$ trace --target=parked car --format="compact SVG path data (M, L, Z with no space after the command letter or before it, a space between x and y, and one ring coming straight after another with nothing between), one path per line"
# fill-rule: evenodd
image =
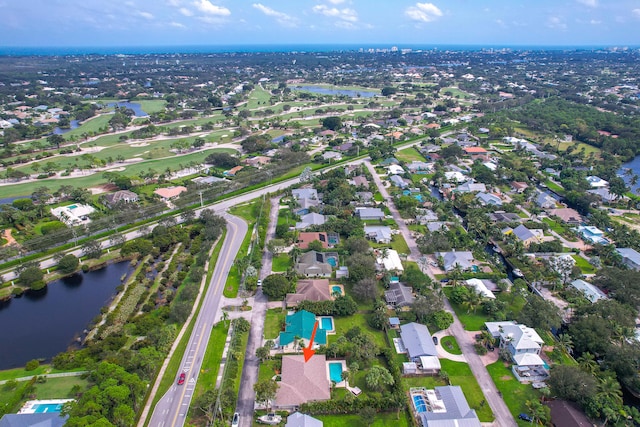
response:
M438 337L434 336L432 337L434 345L437 345L438 343Z
M186 377L186 373L184 372L182 372L179 376L177 383L179 385L183 385L185 381Z
M239 413L235 412L232 419L232 423L231 426L234 427L238 427L239 425Z
M260 279L258 280L257 281L257 285L258 287L262 286L262 280Z
M519 419L529 422L532 422L532 419L528 414L524 413L520 413L518 416Z

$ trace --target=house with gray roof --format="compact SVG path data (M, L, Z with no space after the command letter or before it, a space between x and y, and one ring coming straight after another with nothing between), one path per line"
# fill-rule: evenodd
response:
M412 162L406 165L407 169L412 173L423 172L427 172L429 171L433 168L433 164L424 162L422 161L412 161Z
M310 226L315 225L323 225L326 221L325 216L317 213L309 213L302 216L300 222L297 222L295 228L298 229L305 229Z
M397 308L410 305L414 302L415 298L413 294L413 290L411 287L402 285L401 283L396 281L391 283L388 290L385 293L385 299L388 304Z
M373 204L374 200L374 194L368 191L364 191L366 192L356 192L355 195L359 203L369 205Z
M428 222L426 225L427 229L431 232L440 231L446 231L449 229L446 223L441 221L435 221L431 222Z
M468 181L456 187L455 191L460 193L479 192L486 192L486 188L485 184L481 183L475 183L471 181Z
M556 205L556 200L552 197L546 193L541 191L537 191L534 201L537 206L544 209L554 208Z
M475 198L479 201L481 205L485 206L489 205L494 206L502 206L503 204L502 199L496 195L491 193L480 192L476 194Z
M285 427L323 427L323 422L317 419L305 414L299 412L295 412L287 416L287 422Z
M410 360L415 361L424 356L437 356L437 351L430 333L426 325L414 322L400 326L400 335L408 356Z
M582 293L584 297L592 303L596 302L603 299L608 299L608 297L598 288L592 284L581 279L576 279L569 284Z
M389 226L365 225L364 228L364 232L366 237L379 243L384 243L389 244L392 239L392 231Z
M514 213L496 212L488 214L488 217L491 222L517 222L521 221L521 220L520 216Z
M293 197L297 200L304 199L318 199L318 194L316 189L312 188L301 188L297 189L293 189L292 192Z
M362 220L383 220L385 216L384 212L379 208L356 207L356 215Z
M389 179L393 185L394 185L399 188L405 188L409 186L409 182L408 184L405 179L398 175L392 175Z
M475 411L469 407L468 403L460 386L439 386L431 390L427 390L421 389L425 403L424 411L416 413L422 427L480 427L481 424ZM414 389L411 389L413 395Z
M591 190L587 190L588 193L593 194L599 197L603 203L611 203L619 199L620 199L620 197L610 192L608 188L599 188ZM626 197L627 196L622 196L622 198Z
M450 271L454 269L457 265L463 270L468 270L472 268L474 261L473 254L469 251L453 251L449 252L436 252L436 258L442 258L443 262L443 266L445 271Z
M524 244L525 247L528 247L531 243L540 242L544 236L544 231L540 229L529 229L522 224L512 230L513 235Z
M640 270L640 254L635 250L631 248L616 248L617 253L622 257L622 262L629 268L635 270Z
M48 413L35 413L27 414L29 413L17 414L7 414L0 418L0 427L63 427L68 419L68 415L63 416L58 412L50 412Z
M438 221L438 216L436 213L429 209L420 209L418 215L416 215L416 221L422 225L426 224L426 223L434 221Z
M308 276L331 277L332 269L333 265L330 262L330 258L334 258L334 262L337 266L338 254L334 252L322 252L310 251L300 256L295 266L295 269L298 274Z

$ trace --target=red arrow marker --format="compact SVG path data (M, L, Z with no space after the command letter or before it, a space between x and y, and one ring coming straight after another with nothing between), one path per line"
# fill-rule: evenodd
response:
M312 349L315 336L318 325L318 321L316 321L314 325L314 326L310 340L308 346L303 349L303 353L305 362L308 362L313 355L315 354L315 350Z

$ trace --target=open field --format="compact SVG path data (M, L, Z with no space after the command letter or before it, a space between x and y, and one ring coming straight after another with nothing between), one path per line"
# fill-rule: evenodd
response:
M517 381L510 368L506 367L503 361L498 361L486 367L496 386L501 393L504 401L512 414L516 417L520 413L526 413L526 402L529 400L535 400L539 398L539 393L528 384L522 384ZM516 418L519 426L530 426L531 424L520 420Z
M413 147L412 147L397 152L395 157L399 160L409 163L413 161L425 161L425 158Z

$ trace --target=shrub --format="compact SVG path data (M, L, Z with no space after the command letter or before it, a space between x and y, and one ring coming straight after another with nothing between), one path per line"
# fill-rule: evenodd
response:
M474 348L477 354L482 355L488 354L487 353L487 348L481 343L475 343L474 346Z
M40 362L38 360L34 359L29 361L28 361L25 366L25 370L28 371L32 371L36 369L40 366Z

